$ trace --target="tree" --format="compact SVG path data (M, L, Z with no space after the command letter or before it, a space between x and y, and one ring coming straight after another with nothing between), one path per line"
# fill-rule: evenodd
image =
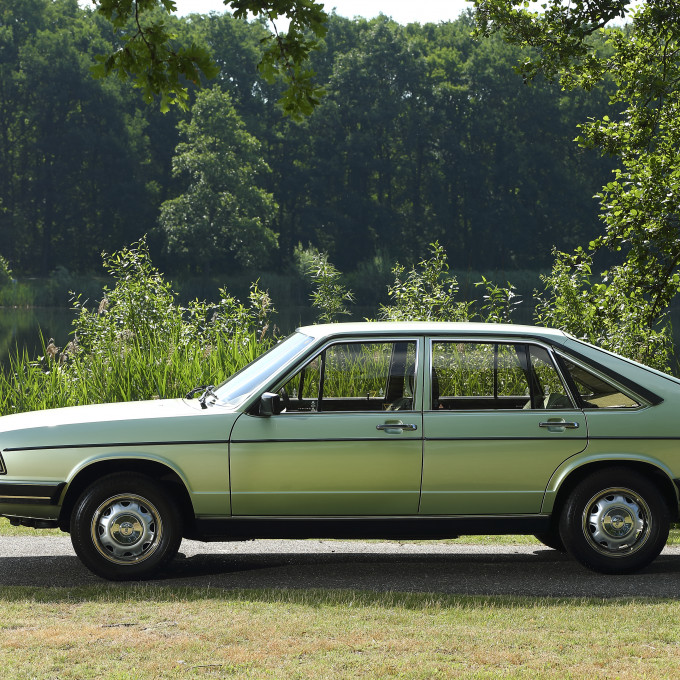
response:
M270 263L281 271L290 266L296 243L311 243L348 273L361 269L368 288L353 282L360 298L383 288L368 271L376 263L385 276L397 258L408 267L427 254L427 244L439 239L456 271L549 267L551 246L568 249L597 237L597 205L590 198L607 179L612 165L594 152L571 145L578 121L607 110L605 91L563 93L540 78L529 88L507 73L522 51L500 40L473 41L470 15L446 24L401 26L385 17L358 21L332 15L322 49L311 54L309 63L329 92L319 107L300 124L286 117L275 103L284 85L268 85L256 68L267 32L264 20L246 21L224 14L165 17L179 45L205 44L222 70L213 85L228 93L245 129L261 143L259 154L273 170L262 174L257 183L272 193L279 208L267 227L281 236ZM170 257L163 230L155 230L160 206L189 188L188 173L172 175L172 159L179 141L178 123L191 115L175 106L166 114L147 104L133 84L113 78L93 80L89 74L94 55L118 45L110 22L72 0L2 0L0 14L0 248L18 276L47 274L60 264L73 272L93 271L102 249L113 251L147 233L153 258L173 275L199 270L206 250L175 249ZM221 253L212 264L234 265L234 253Z
M173 162L173 175L189 179L188 187L182 195L162 203L159 224L166 234L169 251L182 256L189 256L200 265L204 274L209 275L211 264L218 262L243 266L264 265L277 245L277 236L268 226L277 208L272 195L256 184L270 170L260 154L260 142L247 132L228 95L217 88L200 92L192 109L191 122L180 122L179 131L186 141L178 144Z
M542 13L529 12L520 0L475 0L479 33L487 35L498 31L510 42L533 47L535 52L519 66L526 79L532 79L541 71L549 77L559 77L564 87L589 89L609 77L617 85L611 97L612 113L582 125L579 144L598 148L618 159L620 167L598 195L606 233L590 243L592 251L608 248L622 257L619 263L603 274L603 285L631 299L644 298L637 321L651 328L661 320L671 300L680 288L680 160L676 151L680 146L680 5L673 0L648 0L635 10L630 9L626 0L580 0L570 3L548 0ZM624 17L631 19L624 28L608 27L610 20ZM601 310L601 319L617 312L618 306L610 303ZM583 263L583 253L577 252L569 261L575 269Z
M149 102L158 95L162 110L167 110L170 103L177 103L183 108L187 108L189 95L186 80L199 85L202 78L214 78L219 71L206 48L195 43L178 47L173 44L174 37L165 17L156 11L161 8L167 13L175 12L176 8L175 0L91 0L98 12L113 24L121 43L120 48L99 58L99 65L95 72L100 77L116 72L122 78L133 77ZM318 102L322 90L313 83L314 72L305 65L310 52L317 48L319 39L325 35L327 15L323 10L323 4L312 0L225 0L225 4L233 7L235 18L246 18L250 14L264 17L271 22L272 31L266 39L268 46L258 66L268 82L281 76L289 85L280 100L281 105L286 114L296 117L309 114ZM284 33L277 31L276 20L285 16L289 21L288 31Z
M148 213L148 199L139 171L148 156L134 148L140 133L133 131L135 100L118 81L95 82L90 76L91 51L108 47L97 26L74 0L5 0L0 7L0 199L0 224L4 252L18 272L47 274L59 264L82 271L98 261L101 250L138 235L125 232Z

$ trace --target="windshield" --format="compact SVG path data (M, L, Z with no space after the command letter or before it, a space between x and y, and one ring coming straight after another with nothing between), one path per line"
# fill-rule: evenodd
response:
M215 395L221 403L235 407L239 405L259 386L263 383L279 369L290 361L309 345L314 342L315 338L296 332L269 350L254 361L230 377L215 390Z

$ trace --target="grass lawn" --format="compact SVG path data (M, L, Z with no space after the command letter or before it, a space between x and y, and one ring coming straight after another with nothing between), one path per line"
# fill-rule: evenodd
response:
M376 593L345 590L226 590L214 588L162 588L152 585L103 585L94 587L64 588L0 587L0 680L137 680L215 678L392 678L407 679L454 678L645 679L678 677L680 665L680 602L670 599L603 599L466 596L431 594ZM533 537L465 537L459 542L528 543ZM0 535L45 533L9 527L7 520L0 520ZM678 542L678 530L673 531L673 542Z
M457 596L305 590L230 591L207 589L160 589L152 586L104 587L64 589L0 588L0 675L3 679L46 679L269 678L560 678L615 678L628 679L677 677L680 660L680 605L674 601L644 600L599 600Z

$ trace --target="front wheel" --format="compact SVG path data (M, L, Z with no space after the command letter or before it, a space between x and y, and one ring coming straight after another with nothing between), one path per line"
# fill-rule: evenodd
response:
M582 481L571 493L563 510L560 520L560 535L569 554L585 566L601 573L612 574L628 574L644 568L658 556L667 541L670 524L670 511L658 487L645 477L623 468L614 468L596 473Z
M180 515L162 487L143 475L127 473L117 473L105 477L87 489L78 500L72 513L70 530L73 547L79 558L92 572L109 580L132 580L148 578L170 561L178 550L182 536Z

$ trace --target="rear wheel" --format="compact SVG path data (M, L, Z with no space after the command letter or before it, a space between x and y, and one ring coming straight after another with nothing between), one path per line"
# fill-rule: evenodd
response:
M81 560L95 574L111 580L136 580L150 577L173 558L179 547L182 535L180 515L163 488L151 479L142 475L127 473L117 473L108 476L86 489L75 505L71 518L71 536L74 549Z
M571 493L563 510L560 520L560 535L568 552L586 567L602 573L613 574L631 573L645 567L657 557L667 541L670 523L670 511L658 487L648 479L625 468L613 468L598 472L582 481Z

